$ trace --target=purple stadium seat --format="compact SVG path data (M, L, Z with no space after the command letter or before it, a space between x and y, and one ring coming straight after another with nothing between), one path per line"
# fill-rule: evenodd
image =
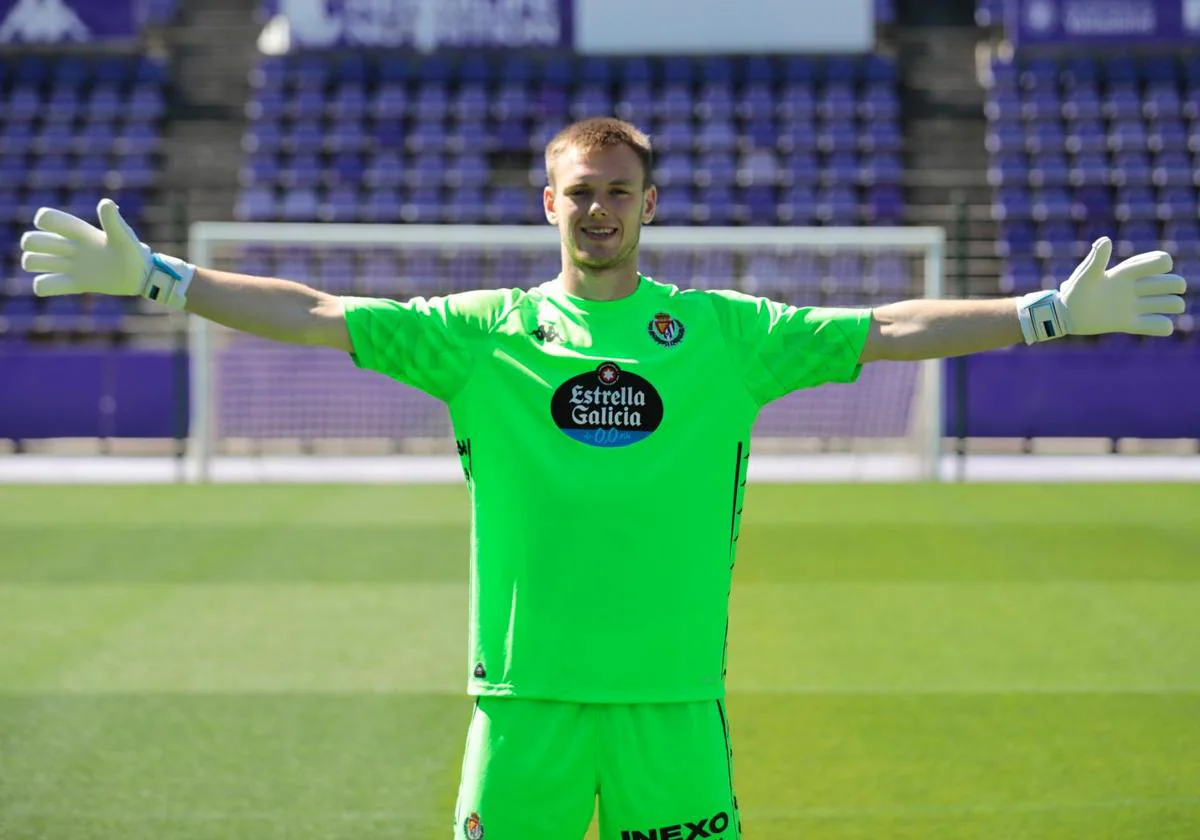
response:
M1032 214L1032 207L1029 192L1023 187L1001 187L996 191L992 206L992 218L998 221L1020 220L1030 218Z
M310 189L315 187L321 182L321 165L318 156L314 153L305 153L292 156L287 163L280 167L279 184L292 189Z
M755 117L743 123L738 138L738 147L744 151L761 150L773 150L778 148L779 135L774 122L770 117ZM815 144L815 132L810 135Z
M279 205L279 218L285 221L309 221L318 219L319 203L315 189L307 188L292 189L285 193Z
M366 116L369 104L366 93L362 85L354 82L343 82L334 91L332 95L325 103L325 113L330 117L336 120L353 121L360 121Z
M1183 99L1181 107L1181 111L1184 116L1191 120L1195 120L1200 117L1200 82L1195 83L1190 83L1183 93Z
M317 272L321 279L320 288L328 292L344 294L352 292L357 273L354 252L340 248L325 253L321 259ZM353 211L357 218L357 200Z
M276 120L282 118L285 112L285 98L281 91L264 89L256 92L247 103L244 109L247 118L252 121L265 119Z
M429 122L421 121L414 124L408 134L405 141L405 147L411 152L439 151L446 147L448 137L445 126L441 119Z
M1194 254L1200 251L1200 225L1194 217L1186 219L1172 219L1165 222L1163 228L1161 245L1163 249L1173 253L1185 252Z
M536 201L531 191L521 188L501 187L492 190L486 199L484 217L489 223L508 224L516 224L537 220L542 212L540 205L540 200Z
M131 183L140 180L134 166L128 169L130 177L118 180L115 175L111 182L107 177L110 171L107 155L101 154L86 154L77 158L69 169L68 178L69 184L76 188L94 188L101 185L115 187L125 186L129 188L147 186L145 177L141 178L141 183ZM143 155L141 158L127 158L124 160L146 160Z
M1143 96L1141 111L1142 115L1149 119L1154 120L1171 118L1176 119L1181 116L1183 105L1180 95L1179 89L1174 81L1168 82L1153 82L1148 84Z
M371 116L378 120L401 118L407 113L410 100L405 85L400 82L391 82L382 85L378 88L368 102L367 110Z
M75 149L82 152L81 146L77 141L74 129L67 125L63 124L48 123L43 125L40 131L33 138L33 148L40 154L47 154L66 149Z
M841 149L851 149L858 145L865 150L869 148L875 149L873 134L877 124L867 124L861 134L852 121L837 121L829 123L825 123L819 126L817 132L817 147L824 152L828 153ZM884 124L878 124L881 129Z
M1191 219L1197 216L1197 203L1195 189L1190 185L1186 186L1169 186L1162 188L1158 197L1157 214L1160 219Z
M817 183L821 175L821 168L817 157L811 152L804 151L785 157L783 161L784 169L783 179L787 184L811 185Z
M1154 220L1131 220L1121 225L1114 242L1115 250L1119 256L1126 257L1141 252L1160 248L1160 241L1158 225Z
M685 151L670 151L656 157L655 164L655 179L661 186L672 186L678 184L691 184L694 177L694 167L691 155Z
M445 208L445 221L458 224L476 224L484 222L485 197L481 183L471 183L452 191L448 197L448 202Z
M365 294L395 292L402 275L401 267L397 264L397 254L390 249L374 249L366 254L362 262L356 282L357 287Z
M663 191L660 195L656 217L657 221L666 224L688 224L693 220L694 195L693 190L690 186L682 184Z
M1144 151L1140 149L1123 150L1113 155L1110 168L1112 185L1119 186L1145 184L1151 182L1151 168L1147 157Z
M440 186L446 179L446 158L440 151L426 151L410 158L404 180L410 187L431 187Z
M877 84L867 89L863 96L857 102L857 112L860 117L867 120L885 119L894 120L898 118L900 110L899 99L894 89L890 87L881 87Z
M808 122L813 119L816 108L816 101L811 83L807 82L790 82L785 84L776 101L776 111L779 117L785 120L795 122Z
M898 184L903 180L904 168L898 155L893 152L882 152L866 156L862 161L858 170L858 181L864 185L881 184Z
M1069 189L1062 187L1046 187L1033 193L1031 204L1032 217L1039 221L1068 219L1072 217L1074 206L1073 198Z
M1094 88L1100 81L1099 65L1093 56L1082 54L1067 56L1063 61L1060 73L1060 80L1065 90L1073 94L1078 91L1081 87L1090 86Z
M985 137L985 146L992 155L1024 153L1026 147L1025 140L1025 132L1021 123L1013 122L993 122L988 125Z
M1061 105L1062 116L1069 120L1099 120L1103 114L1103 108L1101 99L1097 91L1091 87L1084 86L1064 96Z
M753 55L748 57L742 67L742 76L747 85L771 85L777 80L778 68L772 57L763 55Z
M874 122L862 126L858 134L858 146L860 150L867 152L878 152L899 151L904 143L897 125L892 122Z
M811 223L818 216L818 201L813 187L806 184L794 184L782 190L776 210L777 219L782 223L802 225Z
M377 223L389 223L399 221L402 209L402 202L396 186L388 185L369 190L366 194L365 200L360 203L359 213L362 221Z
M899 254L881 252L874 257L869 276L873 278L875 286L882 292L886 293L891 292L893 296L898 296L907 290L910 277L905 257Z
M1149 123L1147 127L1146 142L1148 148L1154 152L1175 151L1181 152L1187 148L1187 131L1183 123L1176 119L1166 119Z
M735 103L731 86L727 81L705 83L701 90L696 107L697 114L704 120L711 120L730 121L735 113Z
M274 220L277 216L277 204L273 190L267 187L254 186L243 190L240 195L235 205L234 214L235 218L241 221L261 221Z
M449 99L445 84L424 80L418 88L414 105L414 111L417 118L422 121L429 123L443 120L448 113L449 105Z
M524 82L514 81L507 81L502 83L490 101L490 109L493 116L499 120L520 119L529 116L531 109L530 94Z
M853 120L858 110L858 105L853 87L850 82L829 82L819 93L816 99L816 110L822 119L829 121L846 121Z
M393 187L402 184L408 166L403 155L396 151L385 151L372 159L362 174L362 178L368 186L377 187Z
M155 129L146 124L127 123L114 139L113 149L120 154L154 153L157 149L160 141L159 136Z
M995 248L997 256L1008 258L1014 258L1027 255L1032 251L1036 238L1036 229L1030 222L1013 220L999 224Z
M655 109L655 99L648 83L630 83L622 87L613 104L613 112L622 119L629 121L637 125L647 124L653 117Z
M656 115L661 119L674 122L678 122L691 119L695 108L695 103L689 86L682 83L670 83L663 88L656 99L655 108Z
M719 184L707 188L701 192L696 211L697 218L702 224L723 226L731 224L734 220L737 212L737 204L732 187L727 185Z
M451 97L449 109L450 114L459 120L479 120L486 117L489 109L490 101L487 89L482 82L465 82Z
M1057 91L1053 89L1040 88L1032 91L1027 91L1021 101L1021 115L1024 119L1034 121L1056 121L1060 119L1062 111L1062 101Z
M738 146L738 137L731 121L716 119L702 124L694 139L696 150L710 152L733 152Z
M776 112L776 104L774 92L770 86L764 83L752 83L743 88L735 107L736 114L747 120L772 120ZM811 109L811 95L810 97L810 111Z
M445 168L445 181L449 186L460 187L466 185L483 186L488 182L490 175L490 168L486 159L481 153L469 153L449 159Z
M1029 183L1029 173L1030 167L1025 155L1018 151L1006 151L991 155L987 173L988 183L995 187L1006 185L1023 185Z
M323 147L326 151L334 153L356 153L365 151L370 143L370 138L364 131L362 125L355 120L333 122L325 131Z
M351 222L356 221L359 210L359 195L357 190L353 185L342 184L332 188L323 196L318 208L318 218L323 221L336 222Z
M833 152L826 156L821 172L821 179L823 183L832 184L851 184L858 181L859 159L856 153L852 149L836 148Z
M670 121L659 124L658 129L653 134L652 139L656 147L664 152L690 150L693 146L693 131L691 125L685 122Z
M318 89L299 90L285 101L285 113L294 119L312 122L324 116L326 105L326 98L324 92Z
M775 188L767 182L748 186L741 190L739 203L741 221L747 224L756 225L771 225L775 223L777 202Z
M1151 172L1151 181L1158 186L1177 185L1192 185L1195 181L1192 159L1185 151L1166 151L1156 157Z
M585 58L581 70L582 81L595 82L605 82L619 80L622 84L639 83L652 84L656 78L656 72L653 64L648 58L637 56L620 58L615 67L610 65L606 75L598 75L590 71L593 65L598 61L593 57Z
M330 156L322 170L321 179L324 183L331 185L352 185L356 186L362 183L365 169L365 163L362 156L354 152L341 152Z
M795 118L797 119L781 122L777 128L777 149L786 152L811 152L817 149L818 143L818 135L813 122L809 119Z
M242 141L242 149L248 153L274 154L282 148L282 130L276 121L256 121L249 124Z
M833 225L849 225L857 222L859 213L859 202L856 190L853 186L839 185L821 186L817 193L817 214L825 223Z
M125 318L128 312L128 306L124 298L108 296L97 296L92 299L88 318L90 329L100 333L115 333L123 330Z
M55 87L45 102L40 115L47 121L69 123L76 119L81 108L77 91L73 88L59 88Z
M1098 120L1081 119L1068 124L1065 134L1064 148L1073 154L1079 154L1085 152L1103 152L1108 150L1107 133L1105 125Z
M34 146L34 135L31 123L8 122L0 128L0 152L9 153L25 153Z
M163 96L160 87L148 85L138 85L132 92L125 106L125 114L127 118L145 122L157 120L162 117L165 108Z
M1017 122L1022 119L1022 101L1020 96L1015 90L994 88L988 92L984 108L985 117L992 122Z
M572 117L577 120L600 116L610 116L614 113L615 106L612 95L606 87L593 84L588 84L580 87L570 101L568 109Z
M1147 138L1144 126L1139 116L1132 119L1111 122L1107 138L1109 148L1114 151L1143 150L1147 147Z
M1120 120L1140 118L1142 114L1142 97L1134 84L1118 84L1109 86L1102 100L1102 114L1110 120Z
M27 121L32 120L39 116L43 107L43 98L36 88L28 86L19 86L12 90L5 105L5 115L6 119L18 121Z
M904 202L903 193L899 185L894 184L873 185L866 189L863 210L865 221L887 224L899 224L902 220L904 208Z
M28 183L33 187L54 189L64 187L70 184L68 158L62 154L49 154L37 158L28 175Z
M1111 189L1106 186L1081 186L1074 191L1075 208L1074 216L1082 220L1111 222L1114 212L1114 208Z
M1116 192L1116 202L1114 208L1116 218L1122 221L1144 218L1154 218L1158 211L1158 205L1154 195L1149 187L1140 185L1118 188Z
M765 150L757 150L742 156L738 163L736 171L736 179L739 184L744 186L757 185L774 185L781 182L782 172L778 157L774 152ZM772 219L774 214L774 202L772 198L771 207L771 213Z
M529 150L529 132L523 120L511 118L501 122L492 129L492 141L496 150L503 152L521 152Z
M1076 227L1073 221L1065 217L1044 222L1038 226L1033 244L1034 253L1039 257L1046 258L1062 252L1064 248L1075 242L1076 238Z
M697 160L694 169L694 180L697 185L704 187L725 187L733 184L736 178L736 164L732 154L725 151L713 151L701 155Z
M549 120L560 123L566 120L569 110L569 99L567 88L558 83L548 82L541 85L536 91L533 97L532 115L545 120Z
M1025 131L1025 148L1032 154L1037 154L1044 151L1057 150L1063 149L1065 137L1062 125L1055 119L1054 121L1027 123Z

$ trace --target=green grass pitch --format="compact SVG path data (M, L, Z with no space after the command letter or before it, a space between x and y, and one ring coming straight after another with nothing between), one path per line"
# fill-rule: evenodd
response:
M750 486L733 595L729 700L737 782L747 839L805 837L823 840L1200 839L1200 486ZM464 695L467 501L460 487L0 487L0 839L13 840L215 840L448 838L469 702Z

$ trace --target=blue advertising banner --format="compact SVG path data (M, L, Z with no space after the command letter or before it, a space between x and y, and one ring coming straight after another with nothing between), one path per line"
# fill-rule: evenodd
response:
M417 49L503 47L570 47L573 43L573 0L270 0L265 5L268 16L274 15L287 21L291 45L298 48L373 47L412 47Z
M55 43L85 43L101 41L132 39L138 35L139 23L134 0L0 0L0 43L50 44Z
M1016 46L1104 44L1134 46L1143 44L1200 42L1200 0L1005 0L1005 30Z

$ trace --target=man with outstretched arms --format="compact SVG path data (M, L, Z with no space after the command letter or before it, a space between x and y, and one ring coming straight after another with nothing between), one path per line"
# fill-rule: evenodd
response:
M403 302L328 295L293 282L216 271L156 253L140 242L109 200L99 204L100 229L55 209L41 209L21 245L38 295L90 292L141 296L245 332L296 344L321 345L352 354L355 363L427 392L448 404L473 505L467 683L476 700L467 740L453 836L471 840L570 840L584 835L598 798L602 839L741 837L724 700L728 602L754 418L763 405L793 390L855 379L866 362L950 357L1011 345L1108 332L1169 336L1186 287L1164 252L1143 253L1108 269L1112 243L1102 238L1059 289L1004 300L911 300L869 309L800 308L734 292L683 290L638 273L639 235L657 208L649 139L633 126L611 118L569 125L546 147L545 215L561 234L562 273L531 288L479 291Z

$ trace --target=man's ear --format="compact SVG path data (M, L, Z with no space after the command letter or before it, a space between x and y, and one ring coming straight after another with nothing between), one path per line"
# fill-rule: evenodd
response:
M643 224L649 224L654 218L657 206L657 191L656 186L652 185L646 189L643 199L642 220Z
M552 186L548 185L543 189L543 204L545 216L548 222L553 225L557 225L557 215L554 202L554 191Z

